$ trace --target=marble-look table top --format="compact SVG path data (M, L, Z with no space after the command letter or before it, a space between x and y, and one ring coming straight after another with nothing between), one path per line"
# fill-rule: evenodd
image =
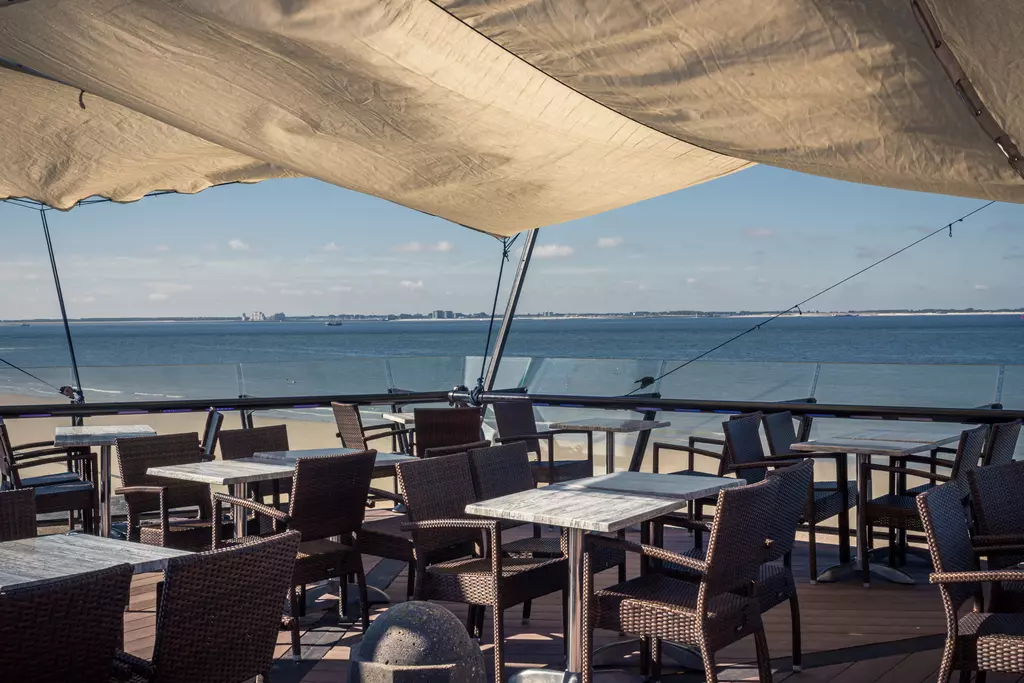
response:
M630 433L672 426L670 422L645 420L628 420L609 418L590 418L578 420L555 422L549 424L549 429L575 429L599 432Z
M161 571L166 568L169 559L191 554L185 551L83 534L52 535L0 543L0 591L17 586L23 586L106 568L125 563L132 564L136 573Z
M151 467L146 472L150 475L222 486L290 478L294 475L295 461L273 462L255 458L207 461L165 466Z
M959 441L960 433L949 435L938 436L921 432L909 432L880 428L870 428L850 431L839 434L834 438L843 439L850 439L876 441L901 442L928 443L939 445L943 445Z
M339 447L331 449L316 449L281 451L255 453L253 458L280 463L290 461L294 464L294 460L298 458L355 453L361 451L357 449ZM375 470L379 471L386 468L393 468L400 463L415 460L415 456L399 453L377 452L375 460Z
M105 426L95 425L93 426L65 426L56 428L54 443L56 448L76 447L111 446L120 438L125 438L147 436L155 436L156 432L150 425L115 425Z
M931 450L940 444L933 441L922 442L892 441L846 438L847 439L831 438L827 439L817 439L791 444L792 450L802 452L841 453L850 454L890 456L909 455Z
M466 507L467 513L481 516L557 526L566 528L600 532L616 531L683 507L687 501L713 495L724 488L741 485L746 482L737 479L622 472L543 487L471 504Z
M382 419L404 425L414 425L415 423L414 413L411 412L405 413L386 412L381 414Z

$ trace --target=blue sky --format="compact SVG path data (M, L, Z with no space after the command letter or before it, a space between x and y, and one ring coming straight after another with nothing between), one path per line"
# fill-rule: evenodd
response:
M466 311L489 311L501 245L493 238L384 201L311 180L277 180L256 185L215 188L194 196L162 196L127 205L102 204L48 214L70 316L236 315L251 309L292 314L425 312L438 308ZM824 179L766 167L757 167L716 181L596 216L542 229L520 311L731 310L784 308L983 203L975 200L882 189ZM997 204L954 229L954 237L938 236L806 306L811 310L930 307L1024 307L1024 206ZM5 248L0 260L0 318L58 316L37 213L0 203Z

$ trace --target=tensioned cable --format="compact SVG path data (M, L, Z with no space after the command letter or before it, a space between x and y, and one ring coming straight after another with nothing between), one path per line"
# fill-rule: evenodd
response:
M20 372L53 389L62 394L61 389L43 379L24 369L0 357L0 362L10 367L15 370Z
M690 359L670 370L656 377L645 377L636 381L640 386L625 395L630 396L700 359L705 357L744 336L761 328L795 309L799 311L801 306L847 282L888 260L893 258L939 233L947 231L951 238L953 225L961 222L996 203L994 199L953 221L939 228L845 278L823 289L794 305L739 333L706 351Z
M512 238L502 237L502 253L499 266L499 270L496 285L488 327L487 338L482 356L481 367L480 374L477 381L477 387L482 389L488 359L490 355L490 345L492 337L493 327L503 274L504 263L509 260L510 252L519 235L518 234Z

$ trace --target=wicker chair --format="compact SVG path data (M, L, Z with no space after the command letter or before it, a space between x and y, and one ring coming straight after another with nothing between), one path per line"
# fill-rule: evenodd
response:
M1018 419L1010 422L992 424L989 428L981 458L981 465L986 466L1007 464L1012 461L1021 428L1022 420ZM934 473L936 465L947 468L953 466L951 461L940 458L938 454L955 454L957 450L947 447L937 447L931 451L930 456L911 456L902 458L906 461L928 464Z
M338 431L337 434L344 447L365 450L370 449L369 442L375 440L383 438L393 438L393 447L397 446L397 440L399 436L409 437L414 433L414 429L400 428L395 424L384 424L367 427L363 425L358 405L354 404L344 404L335 402L331 404ZM368 434L368 432L382 430L380 434Z
M428 449L465 444L470 444L481 441L482 410L478 408L416 408L414 412L415 428L415 438L414 455L425 458L425 453Z
M304 614L304 588L306 584L341 577L342 590L339 612L345 613L347 600L347 576L356 576L360 600L363 631L369 627L369 605L359 539L376 452L372 451L297 459L289 506L287 513L251 500L240 499L218 493L214 494L215 513L220 514L222 504L241 506L273 521L274 533L287 528L301 533L302 541L298 548L289 596L291 601L292 656L297 662L301 657L298 616ZM297 596L295 586L303 588Z
M660 679L660 644L663 639L699 649L703 657L707 681L717 682L715 652L749 635L755 636L759 678L764 683L772 681L769 657L758 601L751 591L763 560L780 484L776 476L756 484L723 490L718 497L716 522L711 530L706 559L700 560L656 547L597 536L588 537L589 548L584 557L585 578L584 601L591 623L584 649L583 682L588 683L592 677L592 628L601 628L640 636L645 642L652 680ZM593 573L589 569L593 549L604 546L625 548L644 557L681 566L701 576L699 582L687 581L655 572L594 592Z
M257 452L288 451L289 447L286 425L274 425L248 429L222 430L219 436L222 459L227 460L250 458ZM260 482L246 486L246 497L256 496L258 500L264 501L267 496L273 496L273 506L280 507L279 492L283 481L286 490L291 487L287 480L274 480L267 482Z
M207 415L207 419L204 427L202 441L200 447L203 453L204 460L215 460L215 452L219 435L224 419L224 414L211 407Z
M1024 513L1017 501L1024 486L1024 462L1018 461L1012 463L978 468L968 474L975 531L972 540L977 553L987 557L989 569L1011 568L1024 561L1024 547L1019 547L1015 550L1006 550L1004 546L1011 545L1024 546Z
M478 449L485 449L491 445L490 441L482 440L474 442L456 445L436 447L424 450L421 457L426 458L441 457L463 453Z
M166 570L151 662L120 652L119 664L134 676L131 681L158 681L162 683L222 683L248 680L258 675L266 675L271 667L280 621L281 605L288 591L300 538L299 532L292 531L227 548L171 559Z
M786 601L790 602L792 643L792 671L801 671L802 665L801 632L798 597L795 579L792 570L791 555L799 522L806 514L810 493L813 489L813 477L814 463L810 458L793 465L788 465L768 472L768 477L777 479L779 483L778 497L771 516L767 536L770 542L753 591L759 601L762 614ZM670 564L662 564L662 571L678 578L693 580L695 576L684 567ZM694 549L685 554L698 560L706 560L706 552Z
M118 439L116 445L123 487L116 489L114 493L123 495L127 507L128 539L146 544L192 551L210 550L214 537L210 485L148 475L147 470L151 467L195 463L202 460L198 434L190 433ZM222 522L226 530L231 528L230 522Z
M115 656L123 638L124 611L128 603L133 568L129 563L113 567L0 591L0 681L31 683L54 683L68 681L79 683L110 683L115 672Z
M69 529L75 529L76 513L81 521L83 531L90 533L96 532L98 518L98 498L94 477L96 470L96 455L87 449L65 449L47 448L25 452L16 457L15 448L11 446L5 424L0 421L0 490L30 490L34 492L36 513L43 514L67 512ZM66 462L69 471L33 477L22 477L21 472L35 467ZM77 465L82 474L72 471ZM25 447L34 447L40 444L29 444Z
M865 501L861 515L861 528L857 530L865 540L864 545L870 547L871 530L874 525L889 527L889 560L893 563L898 555L895 531L905 532L914 530L923 531L923 524L915 498L926 490L922 487L893 492L874 498L868 497L872 472L884 472L898 477L915 476L927 479L933 482L949 482L959 493L961 501L966 501L969 494L969 473L977 468L986 436L987 426L962 431L954 462L948 475L904 467L880 465L868 462L862 463L858 478L860 490L860 499ZM861 553L860 559L864 585L870 585L869 553Z
M530 453L536 456L536 460L530 464L534 469L534 478L537 482L548 484L593 476L593 433L587 430L573 429L563 429L539 431L535 420L533 404L527 401L494 402L493 409L499 436L495 443L503 444L517 442L525 442ZM587 440L587 460L555 460L555 437L561 434L578 434L585 435ZM542 439L547 444L547 459L543 461L540 445Z
M19 490L0 491L0 542L10 541L35 537L37 532L36 523L35 492L31 489L17 489Z
M947 637L938 674L938 683L947 683L954 668L963 672L978 671L977 681L984 679L980 672L993 671L1024 674L1024 613L985 612L982 585L987 582L1024 582L1024 570L980 570L971 542L967 517L963 503L963 489L955 480L918 495L915 501L926 537L935 571L930 576L930 582L939 585L947 623ZM960 616L962 608L968 600L973 600L975 609ZM968 673L961 673L961 680L967 680Z
M504 609L562 590L564 622L567 584L567 562L563 557L538 559L523 557L505 557L503 552L495 552L494 548L502 548L500 521L469 517L464 511L466 505L477 501L468 455L462 454L403 463L397 466L411 521L405 526L412 531L417 566L414 596L418 599L464 603L470 606L467 622L472 630L480 611L491 606L493 617L494 659L495 682L504 681ZM440 562L429 562L430 553L462 543L472 543L480 539L483 534L487 557L471 557Z
M833 517L838 517L838 527L841 561L849 560L850 549L851 510L857 504L857 483L849 481L847 455L834 453L811 453L792 450L791 445L809 437L810 421L801 422L801 435L796 432L793 416L787 411L764 414L762 419L771 457L789 457L833 460L837 480L814 481L813 501L809 506L803 521L807 523L810 558L810 575L815 583L817 575L816 546L816 526Z

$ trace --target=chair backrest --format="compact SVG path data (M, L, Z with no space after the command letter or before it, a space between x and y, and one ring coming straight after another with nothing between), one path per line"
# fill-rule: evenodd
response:
M416 522L440 519L462 519L470 517L465 512L465 506L478 500L475 492L468 453L404 462L397 465L398 478L410 520ZM413 531L415 552L427 552L479 539L481 534L478 530L455 529L433 529Z
M289 450L287 427L283 424L245 429L221 430L219 437L221 455L224 460L231 460L251 457L257 452L284 451Z
M198 463L202 461L198 433L189 433L138 437L117 439L116 446L119 468L123 485L127 487L136 486L161 486L166 488L166 500L169 508L197 506L204 515L211 510L210 485L150 475L146 472L151 467ZM125 498L131 523L137 520L140 513L159 510L159 497L152 494L126 494Z
M11 444L6 424L0 418L0 488L20 488L20 478L14 466L15 462L13 448Z
M799 440L797 434L792 414L788 411L783 411L763 414L762 419L764 425L769 451L773 455L790 455L795 453L790 446Z
M201 443L201 447L205 460L213 460L215 456L215 451L219 435L224 419L224 415L212 407L208 412Z
M536 486L529 460L529 453L526 444L521 441L508 444L469 450L471 470L477 500L486 500L531 489Z
M955 572L976 571L979 566L971 541L969 525L961 489L951 481L916 496L916 502L923 524L934 569L938 572ZM953 583L940 585L943 601L947 603L947 615L955 615L966 600L981 596L981 583Z
M420 456L424 458L441 457L462 453L466 453L474 449L486 448L491 442L484 440L481 440L470 443L448 446L444 446L425 449Z
M1024 461L1016 461L1007 464L979 467L969 473L969 483L971 495L972 509L979 533L986 535L1019 535L1024 529L1024 508L1018 503L1021 493L1024 489Z
M16 490L0 491L0 542L36 537L36 517L35 494L34 489L20 489Z
M83 683L109 683L114 674L114 658L123 638L124 611L127 606L133 569L129 563L104 569L38 583L22 588L16 587L0 592L0 623L5 626L0 642L0 681L46 682L71 681Z
M361 529L365 513L366 504L377 451L370 450L362 452L297 459L290 498L289 517L289 529L298 530L306 541L338 536L349 539Z
M427 449L477 442L481 440L481 432L482 412L481 408L418 408L414 410L415 428L415 454L421 458Z
M969 481L970 473L978 468L988 430L988 426L982 425L975 428L962 431L951 471L951 480L955 482L963 497L969 495Z
M702 579L698 600L698 607L703 615L709 600L717 595L749 586L757 577L766 553L766 542L781 483L777 476L754 484L721 490L718 499L715 521L708 544L706 557L707 570Z
M341 441L343 446L349 448L366 449L367 447L360 413L357 405L332 402L332 409Z
M532 403L527 401L505 401L492 404L498 434L503 437L523 436L536 434L538 431ZM539 439L527 439L523 441L527 446L529 452L540 455Z
M1011 422L994 424L990 427L981 462L984 466L1001 465L1012 462L1022 424L1021 418Z
M799 521L807 510L813 494L813 484L814 462L808 458L798 464L770 471L768 477L779 481L778 497L769 523L768 538L773 542L766 555L766 561L772 561L783 557L792 550Z
M723 423L726 445L723 451L723 463L725 471L729 471L733 465L751 463L764 460L765 456L760 435L760 427L762 414L757 413L735 416ZM751 468L737 470L737 476L744 479L750 483L754 483L764 479L768 468Z
M298 532L291 531L229 548L170 559L165 575L152 662L162 683L219 683L248 680L269 670L272 664L284 600L291 582L300 536Z

